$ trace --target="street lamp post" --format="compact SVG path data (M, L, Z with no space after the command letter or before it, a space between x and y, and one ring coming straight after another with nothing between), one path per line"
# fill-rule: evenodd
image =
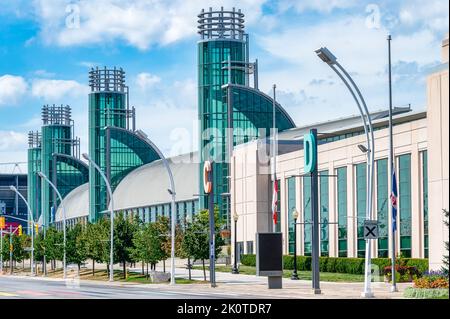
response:
M114 281L113 266L114 261L113 257L114 251L114 241L113 243L114 235L114 209L113 196L110 183L109 182L107 178L98 165L90 158L88 154L84 153L82 155L84 159L86 159L99 173L105 182L110 199L110 264L109 281L112 282Z
M363 122L367 143L367 173L368 171L367 188L366 215L366 220L371 220L372 214L372 208L373 192L372 192L374 173L374 154L375 150L373 129L372 124L371 117L364 99L359 89L353 80L344 68L340 64L337 59L325 46L315 51L319 58L324 62L328 64L333 71L337 74L347 87L355 101L359 110ZM364 290L361 295L367 298L373 297L373 293L371 289L371 254L370 241L368 238L366 241L365 266L365 279Z
M232 274L239 274L239 271L237 265L237 257L238 259L237 252L237 225L238 219L239 217L237 213L235 212L233 216L234 224L234 264L232 270Z
M28 225L31 221L32 224L31 231L31 274L33 277L35 274L34 252L34 222L31 209L28 203L24 197L17 189L15 186L10 186L10 190L16 193L25 203L27 207L28 213Z
M293 214L294 223L293 221L294 232L294 269L291 278L291 280L299 280L298 274L297 271L297 252L296 254L297 246L297 230L296 232L297 226L297 220L299 216L297 209L294 209Z
M60 201L60 204L62 208L63 214L63 278L66 279L67 273L66 252L66 215L65 206L64 206L62 197L60 193L56 187L50 180L43 172L38 172L39 177L43 178L52 188L56 193Z
M176 203L175 205L176 200L176 196L175 185L172 171L167 160L163 154L159 149L148 137L143 131L139 130L136 133L143 139L154 149L161 159L164 166L168 174L170 183L170 189L167 190L171 196L171 209L172 213L171 218L171 277L170 284L175 286L175 238L176 216Z

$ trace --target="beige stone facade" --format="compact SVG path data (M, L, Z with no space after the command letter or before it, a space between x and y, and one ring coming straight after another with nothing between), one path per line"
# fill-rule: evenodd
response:
M429 176L429 206L430 246L434 247L430 251L430 268L435 269L439 269L442 264L442 257L444 253L444 241L448 241L449 234L447 229L443 223L443 209L449 210L449 72L448 68L449 56L449 39L447 34L442 46L442 67L437 71L430 75L427 80L427 118L429 159L430 163L428 172Z

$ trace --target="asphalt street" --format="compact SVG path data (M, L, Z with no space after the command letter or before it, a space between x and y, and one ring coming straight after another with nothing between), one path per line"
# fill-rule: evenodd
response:
M149 287L140 287L112 285L99 282L99 283L84 282L78 283L71 282L14 277L0 276L0 299L6 298L45 299L145 299L207 299L230 298L237 298L238 296L234 295L215 293L207 293L179 291L179 292L169 289L165 290L163 286L156 287L156 289Z

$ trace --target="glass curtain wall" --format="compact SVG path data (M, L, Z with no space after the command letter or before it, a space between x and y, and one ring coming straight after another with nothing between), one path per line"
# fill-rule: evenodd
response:
M294 237L294 227L297 227L294 223L293 213L296 208L295 206L296 200L296 184L295 177L291 177L287 179L288 199L287 211L288 219L288 235L289 241L288 239L289 254L293 254L295 249L294 242L295 238Z
M428 165L428 160L427 151L421 152L422 158L422 189L423 195L422 193L423 203L423 222L424 236L423 240L424 244L424 257L427 258L429 257L429 247L428 216L428 173L427 169Z
M321 256L328 256L329 254L329 193L329 182L328 169L323 171L319 172L320 194L320 249Z
M377 196L376 200L377 214L377 218L379 225L378 252L378 258L387 258L389 253L388 254L389 227L388 218L389 202L388 193L389 195L388 174L388 159L381 159L376 161L376 183Z
M404 257L411 257L411 154L406 154L398 157L399 185L399 205L400 227L400 251Z
M338 257L347 257L347 194L347 167L341 167L336 170L337 174L337 197L338 219Z
M355 164L356 178L356 197L357 227L357 257L364 258L365 254L364 226L364 222L366 214L366 200L367 184L366 167L366 163L361 163L356 165Z
M303 177L303 202L304 224L304 256L311 256L312 250L312 223L311 225L312 220L311 199L311 179L309 175Z

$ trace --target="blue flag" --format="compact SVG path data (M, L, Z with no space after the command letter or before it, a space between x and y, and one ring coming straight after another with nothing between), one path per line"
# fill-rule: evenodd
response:
M392 176L392 188L390 197L392 205L392 229L394 233L397 229L397 211L398 207L397 205L398 201L397 184L396 179L395 170L391 170L393 171Z

